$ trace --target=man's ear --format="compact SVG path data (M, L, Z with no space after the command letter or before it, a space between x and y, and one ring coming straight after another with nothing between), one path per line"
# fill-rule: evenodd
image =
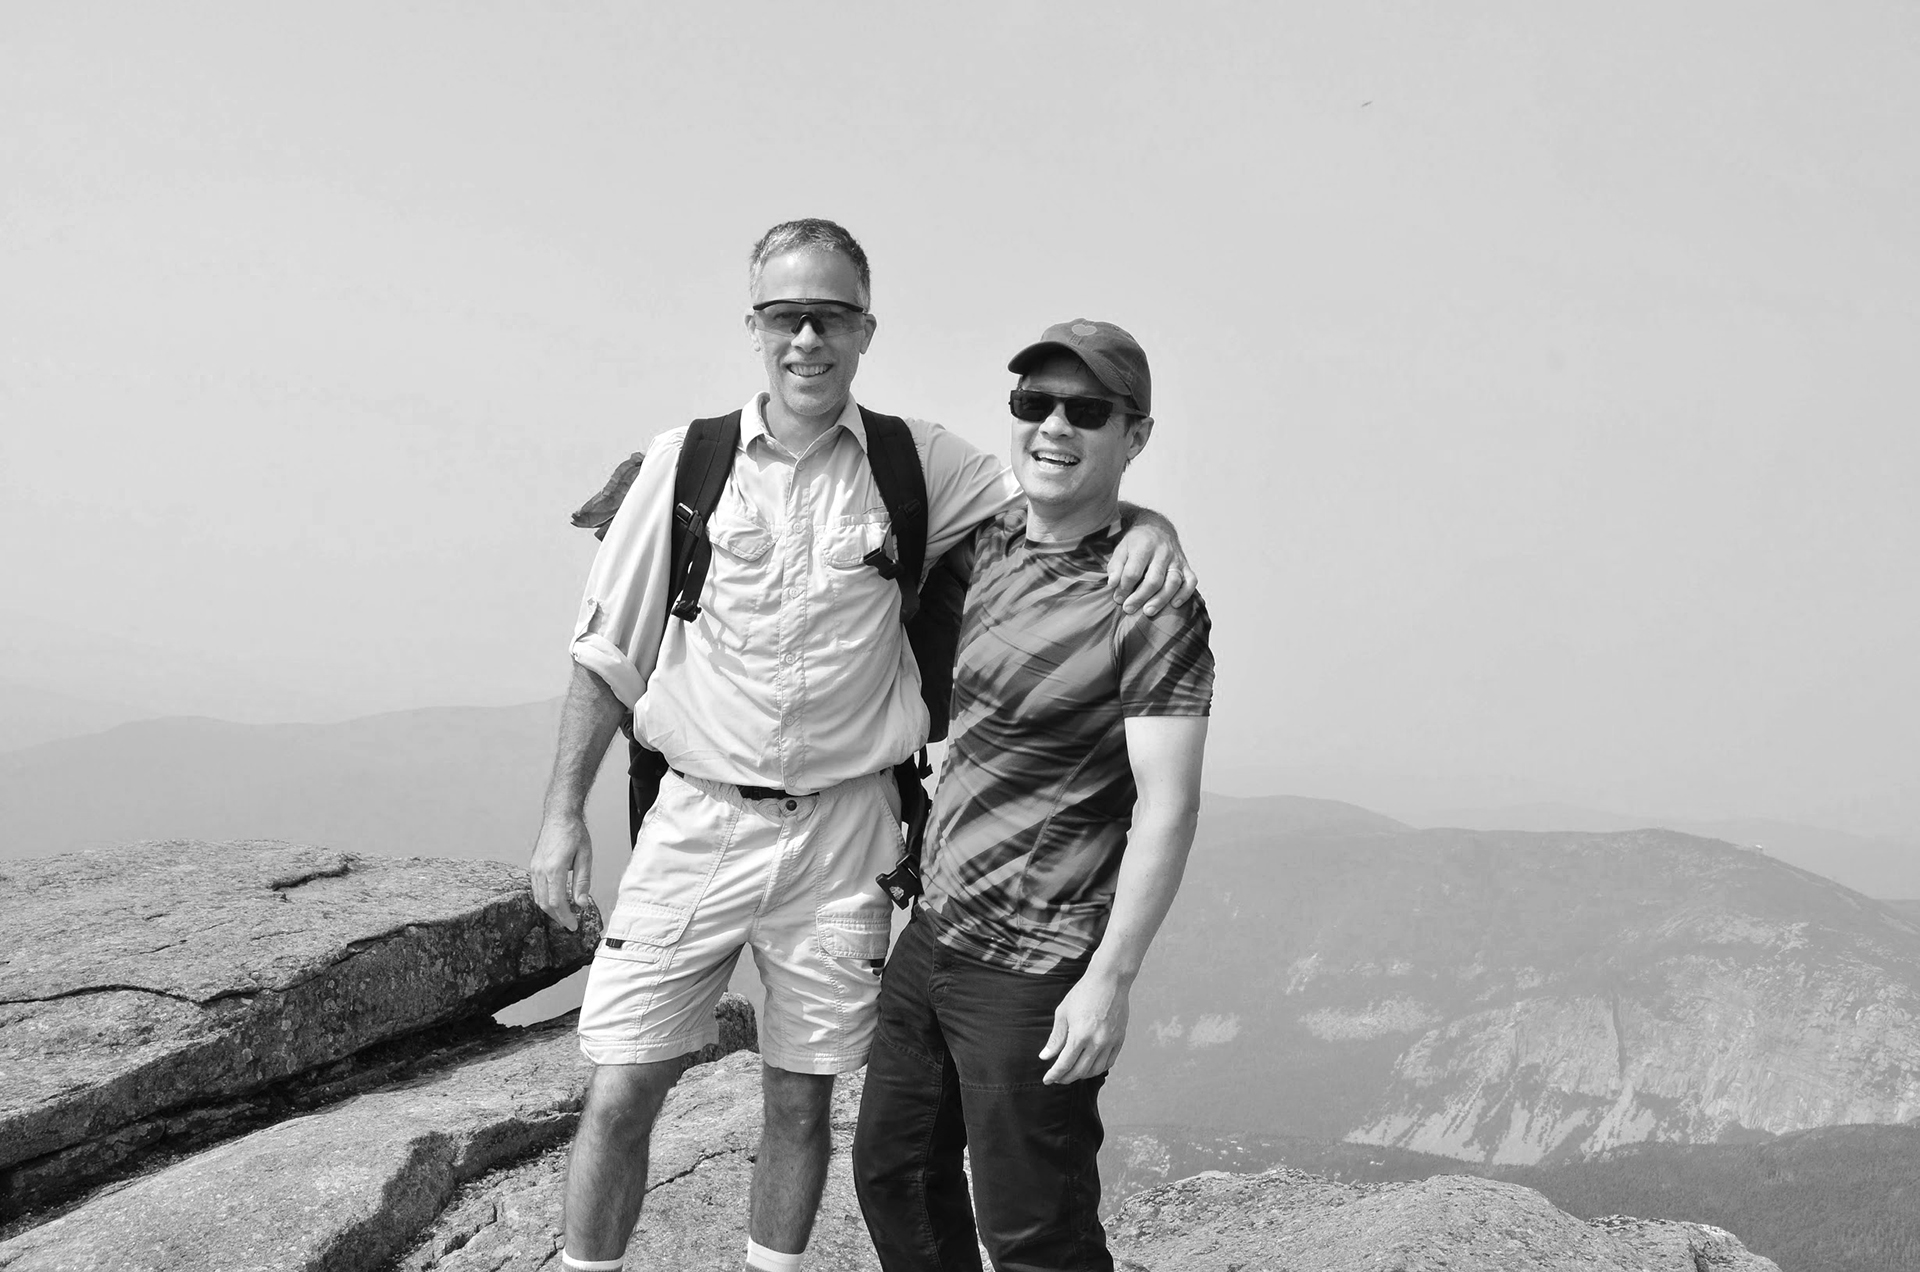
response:
M1145 448L1152 432L1154 421L1151 416L1143 416L1135 420L1129 427L1129 445L1127 456L1129 463Z
M749 337L750 346L755 353L762 353L763 349L760 329L755 325L753 312L749 311L744 315L744 324Z
M876 317L870 313L864 316L864 334L861 341L859 352L863 355L867 352L877 328L878 322Z

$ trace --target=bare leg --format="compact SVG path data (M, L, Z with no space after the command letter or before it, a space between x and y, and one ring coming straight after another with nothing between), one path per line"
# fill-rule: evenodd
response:
M764 1125L762 1140L753 1171L750 1235L757 1244L779 1252L800 1253L807 1246L822 1193L831 1149L830 1110L834 1076L797 1073L763 1065Z
M605 1260L621 1256L640 1214L646 1187L650 1132L664 1099L692 1057L688 1056L672 1060L628 1065L596 1065L569 1158L564 1219L567 1251L580 1260Z

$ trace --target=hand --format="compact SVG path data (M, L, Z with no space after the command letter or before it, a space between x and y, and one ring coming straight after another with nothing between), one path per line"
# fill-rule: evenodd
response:
M543 819L530 864L531 890L537 905L555 922L571 932L578 927L578 912L586 907L590 899L592 844L583 816L561 816Z
M1117 545L1109 566L1109 582L1122 597L1122 608L1129 614L1143 609L1148 616L1158 615L1163 608L1183 606L1197 589L1197 578L1169 524L1156 517L1140 516Z
M1103 1073L1112 1067L1124 1043L1128 1017L1128 990L1115 979L1090 972L1073 987L1055 1010L1053 1029L1038 1058L1055 1062L1043 1077L1044 1084L1066 1084Z

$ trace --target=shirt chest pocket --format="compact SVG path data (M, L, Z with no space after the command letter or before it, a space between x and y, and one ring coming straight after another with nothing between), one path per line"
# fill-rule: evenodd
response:
M756 519L724 504L708 518L707 535L711 545L706 579L702 588L701 605L711 617L718 640L738 646L751 638L754 624L778 603L769 583L769 574L774 568L773 533Z
M840 570L872 569L869 560L870 554L879 551L897 559L897 550L890 540L890 525L885 510L874 510L864 513L845 516L822 533L822 550L824 559L828 565Z
M715 511L707 523L708 537L714 548L715 564L728 560L748 565L761 561L771 548L773 536L770 530L744 513L722 508Z

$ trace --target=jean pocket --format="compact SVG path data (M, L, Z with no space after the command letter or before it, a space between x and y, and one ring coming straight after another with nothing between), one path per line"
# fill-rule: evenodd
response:
M609 922L598 952L602 956L633 962L660 962L679 941L690 923L692 908L640 900L619 907Z
M820 952L831 958L869 961L881 960L886 958L891 930L891 906L885 898L860 897L851 900L831 903L821 907L816 914L815 943Z

